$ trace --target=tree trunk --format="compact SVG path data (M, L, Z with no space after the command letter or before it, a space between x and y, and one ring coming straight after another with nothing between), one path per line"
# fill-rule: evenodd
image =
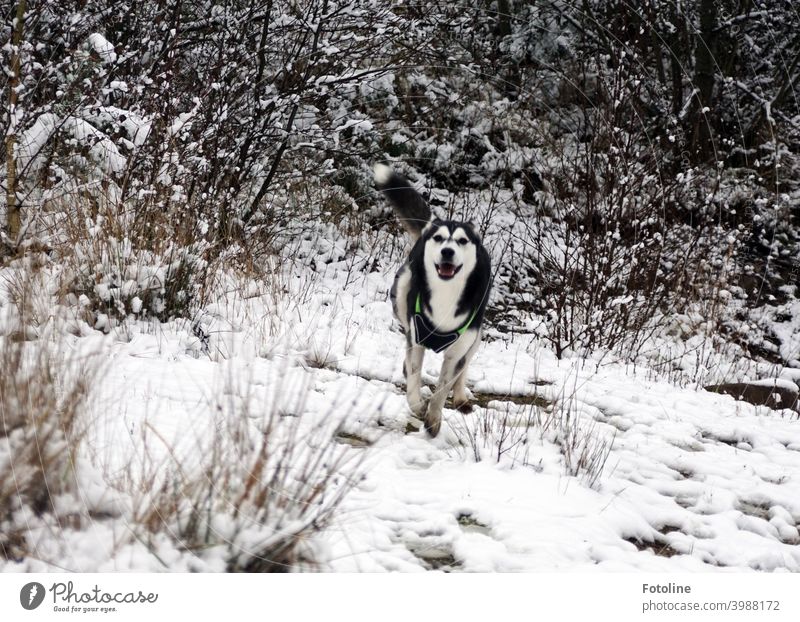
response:
M697 158L702 161L713 153L713 140L710 122L712 116L702 111L706 108L713 109L713 98L715 83L715 50L717 11L715 0L700 0L699 16L700 24L700 31L696 38L695 49L694 85L697 89L697 99L696 114L694 115L693 140Z
M16 246L21 227L20 208L17 201L17 192L16 157L15 153L17 124L16 109L18 98L18 88L20 80L20 48L22 39L26 6L26 0L19 0L16 11L13 29L9 67L9 95L8 104L9 124L5 142L6 154L6 198L7 234L10 244Z

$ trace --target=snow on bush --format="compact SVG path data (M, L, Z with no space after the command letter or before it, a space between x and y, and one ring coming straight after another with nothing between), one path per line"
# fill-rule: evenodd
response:
M89 323L99 330L107 332L131 315L141 319L150 317L165 321L172 318L190 316L202 284L202 274L205 264L197 247L168 246L158 253L133 249L129 239L103 238L98 241L82 244L74 248L74 255L67 256L68 268L65 273L68 304L79 307Z
M114 50L114 46L100 33L91 33L88 38L88 44L94 53L98 55L103 63L112 63L116 61L117 56Z

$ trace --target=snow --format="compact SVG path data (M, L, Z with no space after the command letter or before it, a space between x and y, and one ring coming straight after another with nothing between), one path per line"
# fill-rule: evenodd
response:
M118 124L124 129L130 141L137 147L142 146L147 138L152 125L152 121L129 111L112 106L93 106L82 109L81 114L84 119L96 125L101 123ZM110 82L111 88L128 89L118 86L125 83Z
M103 63L112 63L116 61L117 57L113 44L108 41L102 34L96 33L91 33L88 38L88 42L93 51L97 53Z
M800 391L800 389L796 383L784 378L778 378L774 379L765 379L749 381L748 384L759 386L766 386L787 389L794 392Z
M43 148L57 130L67 133L74 140L89 146L89 154L92 160L99 164L103 173L119 173L125 168L127 161L112 140L103 132L84 119L73 116L68 116L61 118L52 113L44 113L38 117L31 127L21 134L18 149L20 167L27 167L32 160L38 161L43 159Z
M535 335L491 333L477 353L468 383L480 404L469 416L446 408L442 433L435 439L406 429L409 422L401 370L405 343L392 318L387 295L396 262L385 262L377 272L353 273L339 240L296 241L280 271L287 296L277 298L264 283L228 284L196 320L207 336L205 345L187 320L160 324L132 319L106 336L69 337L70 347L105 361L87 420L92 422L83 447L82 499L88 508L120 517L61 534L61 542L34 528L40 558L81 571L132 570L224 570L224 553L218 547L198 556L179 549L165 534L147 547L128 535L129 509L143 502L135 494L119 492L108 482L145 480L155 466L178 460L184 470L202 462L213 433L241 413L250 413L252 427L270 410L314 430L319 424L336 433L338 451L352 458L345 472L362 476L332 520L311 542L322 569L333 571L420 571L434 568L466 571L603 570L619 571L800 570L800 425L796 413L756 407L722 395L676 386L652 370L574 357L559 361ZM435 383L442 356L427 356L422 381ZM313 270L303 266L304 256L327 254L333 261ZM7 561L5 570L47 570L48 564L30 559L21 566ZM222 535L234 528L220 515L213 527ZM595 455L601 468L590 473L580 462ZM109 317L100 313L94 327L108 329ZM239 540L241 547L261 536L253 533ZM142 310L134 298L133 313Z
M38 155L42 148L56 130L59 124L59 120L56 114L48 113L44 113L38 117L31 127L20 135L17 150L19 167L24 168Z
M173 121L167 130L167 136L175 136L188 127L192 120L197 114L200 107L200 102L199 98L193 98L194 107L189 111L180 113Z

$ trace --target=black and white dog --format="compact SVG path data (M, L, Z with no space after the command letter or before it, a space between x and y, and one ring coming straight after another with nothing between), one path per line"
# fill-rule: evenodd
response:
M408 345L404 365L409 406L416 416L423 417L426 430L434 437L439 433L445 400L452 388L454 406L463 412L471 411L465 385L469 362L480 344L481 328L491 283L490 259L471 223L433 219L431 210L421 195L402 177L383 164L376 164L374 171L376 184L388 199L413 243L408 259L397 273L391 291L394 313L402 325ZM421 397L421 371L426 348L445 354L436 389L427 405Z

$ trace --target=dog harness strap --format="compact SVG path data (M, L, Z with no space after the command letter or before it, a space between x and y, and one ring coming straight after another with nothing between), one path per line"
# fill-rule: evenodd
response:
M472 313L466 324L461 328L457 331L459 335L463 335L469 327L473 321L477 313L478 309L476 308L475 308Z
M434 328L429 325L422 313L421 298L419 293L416 299L414 320L417 343L433 350L438 353L450 346L467 330L473 321L477 313L477 307L472 313L465 325L455 331L445 334L436 332Z

